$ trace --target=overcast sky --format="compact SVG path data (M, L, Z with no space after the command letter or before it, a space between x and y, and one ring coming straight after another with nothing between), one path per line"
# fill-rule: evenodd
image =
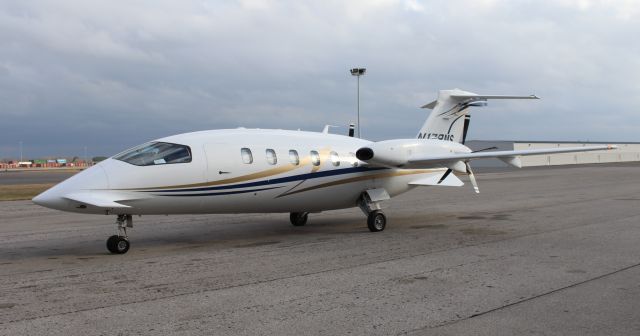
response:
M321 130L325 124L341 125L332 131L346 133L346 125L356 117L356 81L347 70L353 66L367 67L367 73L361 80L362 136L374 140L415 136L429 111L417 108L435 98L439 89L458 88L482 94L538 94L541 101L492 101L488 107L474 110L469 139L640 141L640 1L555 0L551 1L478 0L438 1L402 0L316 1L251 0L233 1L118 1L22 0L0 2L0 157L17 157L19 141L23 140L25 156L82 155L86 145L89 156L108 155L155 138L189 131L243 126L247 127Z

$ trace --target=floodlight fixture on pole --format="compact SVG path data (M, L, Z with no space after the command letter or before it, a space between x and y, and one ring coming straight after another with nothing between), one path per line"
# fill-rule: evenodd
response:
M359 86L359 82L360 76L364 75L366 72L366 68L351 68L350 71L351 75L357 77L357 134L359 139L361 137L360 116L360 101Z

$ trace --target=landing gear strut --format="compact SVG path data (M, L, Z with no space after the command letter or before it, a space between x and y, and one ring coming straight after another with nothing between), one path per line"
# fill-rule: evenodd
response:
M306 224L308 217L308 212L294 212L290 213L290 220L293 226L303 226Z
M367 192L364 192L361 196L358 202L358 205L363 212L367 215L367 223L368 229L372 232L379 232L385 229L387 220L385 215L382 211L379 202L375 202L371 200L371 198Z
M118 234L113 236L109 237L106 243L108 249L111 253L116 254L123 254L127 252L130 247L130 243L127 236L126 228L133 228L132 215L118 215L116 222L117 226Z

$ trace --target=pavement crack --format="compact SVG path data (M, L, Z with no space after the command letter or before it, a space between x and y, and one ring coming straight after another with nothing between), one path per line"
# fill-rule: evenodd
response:
M573 288L595 281L620 273L621 273L640 266L640 262L632 265L609 272L601 275L578 282L549 291L497 307L459 319L446 322L431 326L427 326L420 328L400 333L399 335L404 335L422 330L439 328L442 327L456 324L468 320L486 315L498 311L528 302Z

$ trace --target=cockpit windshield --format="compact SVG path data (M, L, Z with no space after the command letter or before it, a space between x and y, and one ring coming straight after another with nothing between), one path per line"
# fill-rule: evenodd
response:
M116 156L113 157L115 159L139 166L145 166L169 164L180 163L186 163L191 162L192 158L190 149L188 146L163 142L151 142L135 147Z

